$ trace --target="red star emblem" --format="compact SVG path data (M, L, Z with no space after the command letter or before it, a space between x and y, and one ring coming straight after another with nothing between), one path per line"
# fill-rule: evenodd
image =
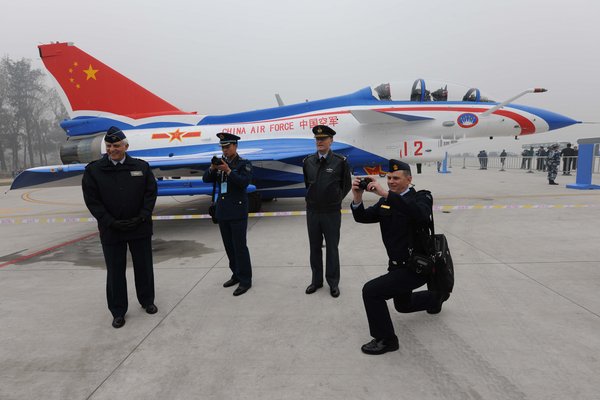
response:
M386 172L382 170L381 165L376 165L378 166L370 167L364 166L363 168L367 174L368 175L378 175L382 176L385 175Z
M178 129L176 131L172 132L168 132L168 133L170 136L169 143L175 140L182 142L181 136L185 134L185 132L181 132L178 127Z

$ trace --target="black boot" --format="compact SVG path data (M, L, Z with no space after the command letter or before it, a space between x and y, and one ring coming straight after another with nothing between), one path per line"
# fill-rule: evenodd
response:
M555 180L549 180L549 185L557 185L559 184L553 181Z

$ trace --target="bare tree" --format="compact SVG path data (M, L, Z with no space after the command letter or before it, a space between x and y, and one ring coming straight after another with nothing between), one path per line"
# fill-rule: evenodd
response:
M11 165L12 171L17 171L24 167L48 163L48 153L52 161L57 160L59 143L63 141L64 135L59 125L61 120L67 117L67 113L58 96L56 90L50 89L44 85L44 75L40 69L32 69L30 60L24 59L15 62L7 56L0 60L0 169L4 171L8 170L6 153L8 150L12 159ZM22 153L22 163L20 158Z

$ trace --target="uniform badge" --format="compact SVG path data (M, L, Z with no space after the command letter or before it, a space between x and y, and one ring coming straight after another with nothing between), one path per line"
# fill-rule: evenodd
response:
M132 177L133 176L143 176L143 172L141 171L130 171Z

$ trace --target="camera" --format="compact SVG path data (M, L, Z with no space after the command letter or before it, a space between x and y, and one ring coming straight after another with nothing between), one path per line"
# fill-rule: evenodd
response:
M211 160L211 164L216 165L220 165L222 163L222 159L216 156L213 156Z
M367 187L370 182L373 182L373 179L368 177L364 177L366 178L361 178L358 184L359 189L363 190L367 190Z

